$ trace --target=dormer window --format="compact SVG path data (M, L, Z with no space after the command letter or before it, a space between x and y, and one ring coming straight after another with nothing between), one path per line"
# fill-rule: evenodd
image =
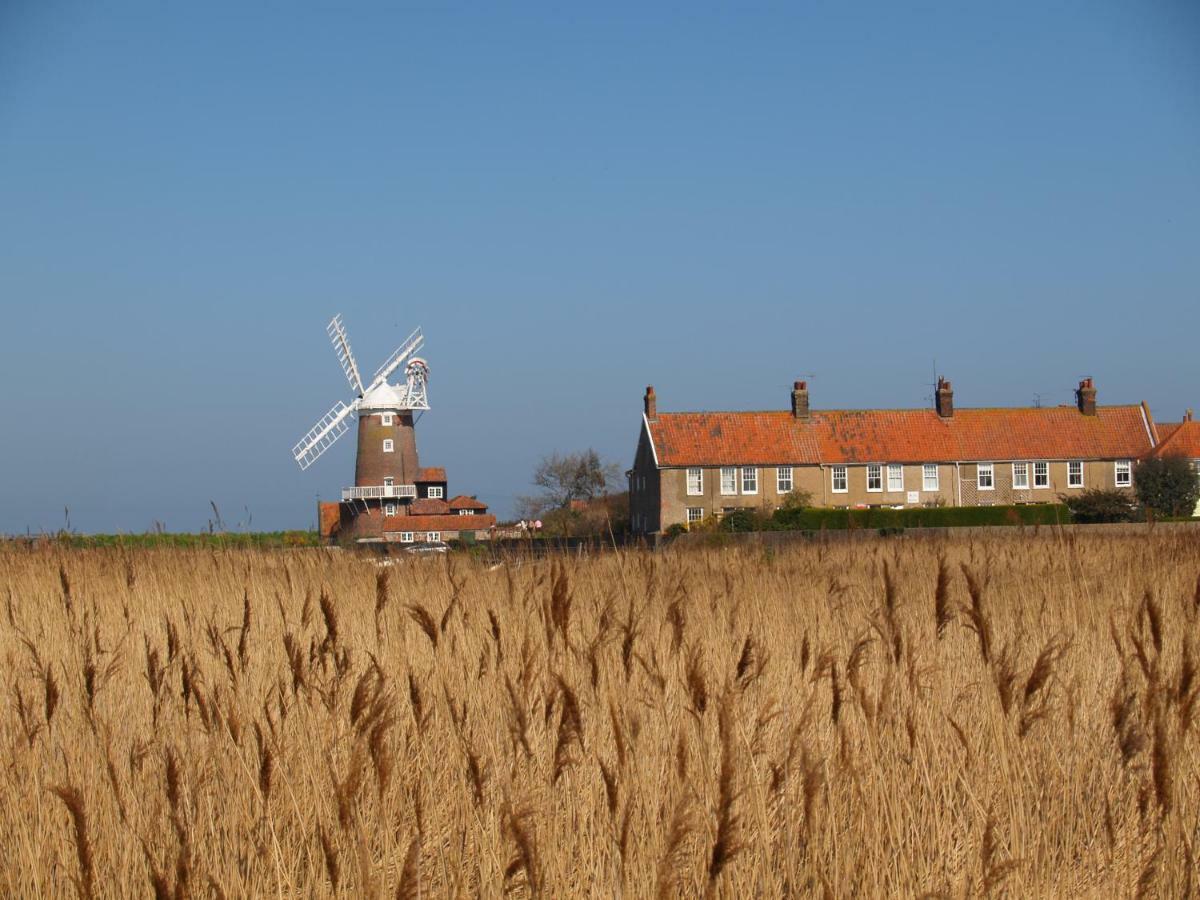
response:
M431 499L443 499L444 495L444 488L440 486L430 486L428 489L428 497Z

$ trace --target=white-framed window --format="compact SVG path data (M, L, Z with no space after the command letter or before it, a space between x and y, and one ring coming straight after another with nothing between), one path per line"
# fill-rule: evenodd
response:
M887 488L889 492L904 492L903 464L888 464L887 479Z
M879 464L868 464L866 469L867 473L867 492L882 492L882 466Z
M432 499L444 499L444 488L440 486L428 486L428 497Z
M1083 465L1083 461L1070 461L1068 464L1068 488L1081 488L1084 486Z
M385 505L384 510L384 515L387 517L394 517L396 514L396 504L390 503Z
M394 486L394 476L385 476L383 479L383 487L390 487Z
M698 496L703 495L703 471L701 467L687 468L686 479L686 488L688 496Z
M743 494L756 494L758 490L757 468L749 467L745 467L741 469L741 485Z
M400 541L403 543L412 543L414 540L414 536L413 532L400 532Z
M472 515L474 511L470 509L460 509L457 513L461 516L467 516Z
M940 489L939 482L939 469L937 464L923 464L922 477L924 491L937 491Z
M381 425L386 426L393 426L393 413L382 413L381 416Z
M704 509L701 507L688 507L686 511L687 519L687 523L690 525L702 521L704 517Z
M391 439L384 439L382 443L382 449L384 453L392 453L394 450L394 441Z
M720 491L722 495L735 495L737 492L737 467L722 467L720 473Z
M831 467L831 488L833 493L846 493L848 490L848 480L847 467L844 465L836 465Z
M793 490L793 467L789 466L782 466L777 468L776 472L777 476L777 493L781 495L789 493Z
M426 539L431 542L437 541L441 541L441 533L436 531L427 532Z
M1115 462L1115 485L1119 487L1126 487L1131 485L1132 481L1132 464L1130 460L1120 460Z
M979 490L994 490L994 467L992 463L978 463L977 468L977 486Z
M1033 462L1034 489L1044 489L1049 488L1050 484L1049 473L1049 462Z
M1014 462L1012 465L1012 471L1013 489L1024 490L1029 489L1029 480L1028 463L1024 462Z

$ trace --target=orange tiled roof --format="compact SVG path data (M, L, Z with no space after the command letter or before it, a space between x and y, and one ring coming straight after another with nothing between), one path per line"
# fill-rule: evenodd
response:
M877 462L918 462L1029 459L1104 459L1141 457L1153 447L1142 406L1098 406L1096 416L1084 416L1073 406L1068 407L956 409L953 416L942 420L934 410L815 410L807 422L795 419L789 411L696 413L660 413L649 427L660 467L754 464L760 465Z
M464 531L487 530L496 524L495 515L456 515L414 515L399 517L390 520L386 530L390 532L411 531L417 532L428 531Z
M447 482L446 470L442 467L422 467L418 469L416 483L437 482Z
M1200 421L1186 420L1180 423L1159 424L1158 429L1160 437L1160 442L1150 455L1158 457L1180 455L1195 459L1200 459Z
M449 513L450 507L444 500L433 498L420 498L412 502L410 506L410 515L445 515Z
M474 497L466 495L460 495L453 498L449 501L449 508L452 510L467 509L486 510L488 506Z

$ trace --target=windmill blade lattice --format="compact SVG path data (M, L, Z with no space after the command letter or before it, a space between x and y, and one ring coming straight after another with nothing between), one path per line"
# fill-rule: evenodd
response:
M339 400L292 449L292 455L303 471L314 462L348 430L347 418L359 407L357 400L349 406Z
M356 361L353 355L347 334L340 313L330 321L327 328L332 344L352 389L361 395L364 391L363 384Z

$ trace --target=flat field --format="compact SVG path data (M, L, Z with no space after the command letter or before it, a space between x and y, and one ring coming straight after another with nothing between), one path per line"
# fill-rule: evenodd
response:
M0 783L0 890L6 896L256 896L541 897L1182 896L1195 892L1200 783L1197 755L1200 535L1192 529L1103 536L1043 530L1039 533L800 544L771 552L749 546L522 560L491 567L463 556L379 566L373 559L328 550L90 549L0 547L0 739L7 757Z

